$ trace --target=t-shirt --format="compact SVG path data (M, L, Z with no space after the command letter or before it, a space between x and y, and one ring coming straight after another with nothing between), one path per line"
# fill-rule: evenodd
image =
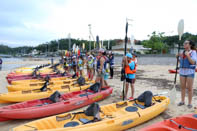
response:
M179 74L182 75L187 75L194 74L195 73L195 69L184 68L180 68ZM197 60L197 56L196 51L192 50L188 53L190 53L190 56L193 61L195 61L196 64Z
M135 68L135 63L136 62L132 61L128 64L131 70L134 70ZM135 79L135 74L127 74L126 77L127 78L131 79Z

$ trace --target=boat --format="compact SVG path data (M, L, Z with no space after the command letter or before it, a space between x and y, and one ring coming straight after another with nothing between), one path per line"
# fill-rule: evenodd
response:
M157 123L154 124L144 128L139 131L197 131L197 114L193 114L195 113L191 114L188 114L172 118L165 120L161 122Z
M91 105L85 110L67 113L62 114L36 120L19 126L12 129L12 131L24 131L31 130L42 131L40 130L47 131L104 131L104 130L108 131L112 131L125 130L129 128L131 128L149 120L157 116L166 110L168 106L170 101L168 97L162 96L155 96L152 100L153 105L149 107L145 107L143 102L139 102L139 101L135 99L133 100L122 101L102 106L99 106L96 102Z
M101 100L106 98L107 97L111 94L113 89L110 86L101 88L101 90L95 89L100 87L95 85L97 84L94 84L89 88L85 90L62 94L62 95L58 92L57 91L49 97L47 98L29 101L19 103L6 106L0 108L0 121L5 121L15 119L28 119L39 118L48 116L67 112L90 104Z
M91 86L92 83L91 82L87 82L86 84L81 86L77 84L75 85L71 85L65 84L67 85L62 85L59 87L52 89L51 88L47 88L47 85L45 85L40 89L29 90L23 91L19 91L4 93L0 94L0 103L6 103L21 102L31 100L39 99L48 97L56 91L56 90L62 93L66 93L76 91L84 90Z
M58 78L55 80L46 81L38 82L40 81L36 82L26 83L25 82L22 84L10 85L6 86L9 92L18 91L22 91L29 90L38 89L43 88L41 87L45 85L43 84L47 84L48 86L48 88L55 89L59 89L59 87L64 86L68 84L71 85L77 82L77 78L73 79L69 79L65 77L60 78L58 80ZM88 78L84 79L87 81L88 81Z
M12 84L16 82L17 84L18 82L16 81L26 80L33 81L37 81L37 80L41 81L45 79L45 78L49 76L51 78L67 77L71 77L71 74L63 73L53 73L49 74L41 74L36 76L30 75L24 75L16 77L11 77L7 76L6 78L9 84Z

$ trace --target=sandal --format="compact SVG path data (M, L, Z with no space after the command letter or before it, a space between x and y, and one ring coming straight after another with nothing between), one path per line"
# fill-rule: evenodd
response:
M181 106L185 104L184 102L180 102L179 101L178 106Z
M193 106L191 104L188 104L187 106L190 110Z

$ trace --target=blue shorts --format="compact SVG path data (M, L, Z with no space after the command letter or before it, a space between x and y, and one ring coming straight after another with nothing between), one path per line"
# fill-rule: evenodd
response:
M193 78L195 77L195 74L183 75L180 74L180 76L184 77L188 77Z

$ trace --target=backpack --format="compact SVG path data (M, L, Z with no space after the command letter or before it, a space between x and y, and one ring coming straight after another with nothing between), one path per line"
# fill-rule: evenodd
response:
M150 107L152 104L152 99L153 95L151 91L146 91L143 93L139 96L138 96L137 100L140 102L144 102L145 106L144 104L145 107Z
M100 119L99 114L100 110L101 111L100 107L98 103L94 103L92 104L84 111L85 115L89 116L93 116L95 120L96 119Z
M96 83L90 86L90 90L91 90L95 93L97 93L99 90L101 86L100 83Z
M85 84L85 78L81 76L77 79L77 83L81 86Z
M59 101L61 94L57 91L56 91L49 97L49 101L50 100L54 103L59 102Z

